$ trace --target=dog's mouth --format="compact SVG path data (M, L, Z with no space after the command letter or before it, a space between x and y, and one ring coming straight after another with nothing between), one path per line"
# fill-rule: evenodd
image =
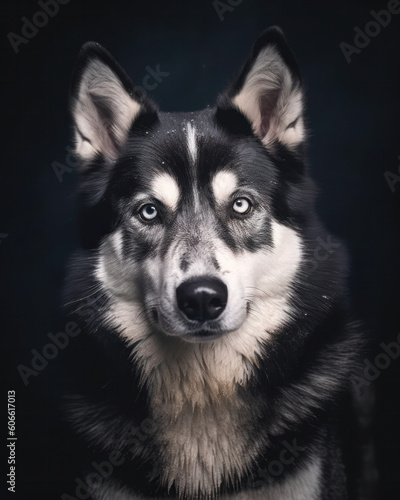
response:
M204 324L204 322L191 322L181 327L178 331L174 328L170 328L161 321L159 311L155 308L150 309L150 319L152 324L165 335L177 337L178 336L189 342L204 342L216 339L225 334L230 332L232 330L225 330L219 326L218 322L213 321L212 324ZM197 323L199 324L192 324Z
M183 323L179 322L179 327L177 327L177 322L171 326L170 322L165 320L162 313L154 306L149 312L148 317L152 326L162 334L171 337L179 337L183 340L192 343L210 342L230 333L236 330L240 325L228 328L220 319L204 322L198 321L188 321ZM246 303L246 318L250 311L250 303Z
M195 343L203 342L207 342L218 339L222 336L229 333L231 331L227 331L219 329L212 329L214 330L206 329L202 329L192 332L188 333L182 337L185 341L190 342L197 342Z

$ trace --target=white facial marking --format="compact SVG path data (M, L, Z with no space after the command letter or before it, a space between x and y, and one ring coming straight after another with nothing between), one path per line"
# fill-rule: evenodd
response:
M212 188L214 196L218 204L222 204L228 200L231 195L235 190L237 188L238 182L236 175L231 172L225 170L221 170L214 177L212 183Z
M159 199L163 203L171 210L176 210L179 201L180 195L179 187L177 183L173 177L166 173L161 173L154 178L152 185L152 191L155 197Z
M191 158L193 163L195 163L197 158L197 149L196 134L196 130L194 126L190 123L188 123L187 126L187 144L190 155Z
M194 166L197 159L197 148L196 133L196 129L192 123L188 122L187 125L187 146L189 153L190 158ZM200 210L200 205L199 194L195 185L193 185L193 189L192 191L194 208L196 212Z

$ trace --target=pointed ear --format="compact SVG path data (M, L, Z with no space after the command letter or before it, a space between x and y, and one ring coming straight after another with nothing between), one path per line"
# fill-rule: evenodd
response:
M121 147L127 138L129 130L133 123L142 113L151 110L156 112L156 106L148 99L135 93L133 86L129 78L123 70L107 51L100 44L89 42L82 47L74 73L71 89L71 106L75 129L75 154L83 161L89 161L100 155L107 161L115 160Z
M219 112L232 111L232 108L239 110L250 122L254 133L259 137L266 146L271 146L278 141L290 147L294 147L302 142L305 137L303 114L303 90L299 70L282 32L278 27L272 27L265 31L257 40L248 59L239 76L233 84L220 98L218 104Z

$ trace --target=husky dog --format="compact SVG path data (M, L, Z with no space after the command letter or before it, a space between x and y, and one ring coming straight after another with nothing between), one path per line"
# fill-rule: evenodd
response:
M82 245L74 257L68 282L68 298L81 326L80 357L73 365L74 395L69 399L68 418L87 449L86 464L77 485L77 497L104 500L173 499L292 500L347 499L350 485L345 461L352 375L356 368L363 337L352 321L346 289L346 257L342 245L325 231L314 210L315 189L305 159L304 90L298 68L280 29L271 27L258 38L240 74L219 97L215 107L192 113L161 113L149 97L138 90L106 50L94 42L83 46L72 83L71 98L76 154L79 160L79 216Z

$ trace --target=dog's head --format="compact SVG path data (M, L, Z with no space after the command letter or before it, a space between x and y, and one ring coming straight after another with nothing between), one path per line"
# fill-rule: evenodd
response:
M239 76L220 97L215 108L193 113L162 113L146 95L136 90L122 69L101 46L91 43L82 48L72 87L72 110L74 122L76 153L80 161L81 193L84 200L84 245L97 248L95 278L110 300L109 316L122 335L134 341L151 334L166 338L173 336L189 342L216 341L229 335L237 335L241 343L258 342L282 325L290 314L291 287L299 268L302 250L300 229L310 204L303 194L305 180L303 158L305 132L303 114L303 89L297 66L279 29L273 27L262 34Z

